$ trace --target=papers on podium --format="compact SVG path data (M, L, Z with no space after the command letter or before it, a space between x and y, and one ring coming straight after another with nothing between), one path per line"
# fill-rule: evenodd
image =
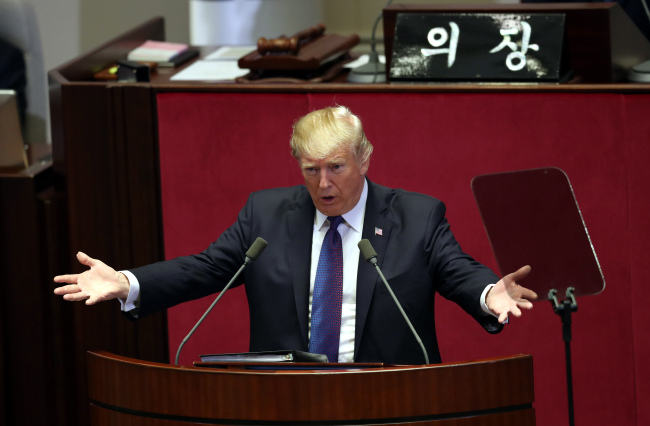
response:
M310 363L328 363L327 355L317 354L294 350L283 350L281 351L272 351L256 352L238 353L220 354L200 355L201 362L236 363L288 363L297 362L301 363L305 362Z

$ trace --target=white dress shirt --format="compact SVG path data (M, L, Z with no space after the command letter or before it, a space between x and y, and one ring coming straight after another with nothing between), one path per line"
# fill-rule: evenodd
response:
M364 181L363 191L357 205L349 212L342 215L344 220L338 227L342 242L343 266L343 287L341 325L338 362L353 362L355 341L356 298L357 274L360 251L358 245L362 235L363 225L368 189L367 181ZM318 263L322 244L330 225L326 215L316 210L313 230L311 260L309 306L309 329L311 329L311 313L313 292Z

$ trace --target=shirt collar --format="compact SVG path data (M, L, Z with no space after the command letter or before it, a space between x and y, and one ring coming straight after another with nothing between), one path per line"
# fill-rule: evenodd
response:
M362 232L363 220L368 192L368 186L367 181L364 177L364 186L359 201L352 210L342 215L347 224L356 231L360 233ZM328 217L316 209L315 224L317 229L321 229Z

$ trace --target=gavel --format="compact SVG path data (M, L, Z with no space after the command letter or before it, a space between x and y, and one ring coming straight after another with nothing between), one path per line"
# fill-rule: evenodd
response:
M317 24L317 25L297 33L290 38L282 37L275 39L267 39L262 37L258 39L257 46L259 54L286 52L296 55L300 49L300 45L311 39L319 36L323 34L326 28L323 24Z

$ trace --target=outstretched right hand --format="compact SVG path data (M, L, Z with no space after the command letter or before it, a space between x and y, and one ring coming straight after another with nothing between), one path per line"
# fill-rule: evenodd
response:
M98 302L119 298L124 299L128 298L129 288L129 281L125 275L118 272L98 259L94 259L82 252L78 252L77 258L80 263L89 267L90 269L80 274L61 275L54 278L54 283L65 283L70 284L59 287L54 290L54 294L58 295L62 295L64 300L71 301L81 301L85 300L86 305L92 305Z

